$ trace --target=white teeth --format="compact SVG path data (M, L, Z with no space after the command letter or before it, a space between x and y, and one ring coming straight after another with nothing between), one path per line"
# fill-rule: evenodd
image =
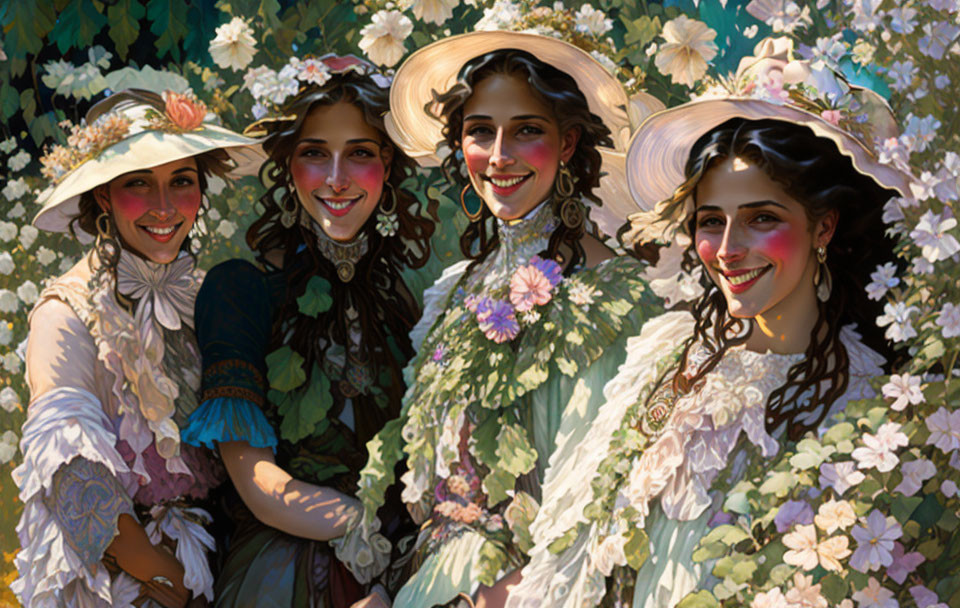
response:
M519 176L514 178L504 179L490 178L490 181L495 185L502 188L510 187L522 181L527 176Z
M153 234L160 235L166 235L170 234L175 231L176 227L172 226L164 228L151 226L144 226L145 230Z
M349 200L340 202L336 202L328 199L324 199L325 204L331 208L335 210L341 210L345 209L351 205L355 200Z
M737 276L730 276L724 275L728 282L732 285L739 285L747 282L757 277L766 268L758 268Z

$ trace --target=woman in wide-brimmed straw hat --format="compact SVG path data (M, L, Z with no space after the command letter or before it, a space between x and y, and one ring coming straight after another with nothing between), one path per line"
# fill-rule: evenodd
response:
M625 190L616 181L616 160L629 135L628 99L618 81L588 53L562 40L526 33L491 31L471 33L439 41L413 54L398 71L392 89L388 127L397 144L424 164L439 164L462 190L461 202L470 222L460 241L466 261L450 267L425 295L425 317L412 333L417 350L402 417L386 427L362 477L365 517L346 539L359 542L372 531L371 520L392 480L394 464L406 457L402 498L417 522L423 524L409 567L414 574L395 598L395 606L430 606L475 601L492 605L502 601L507 580L497 581L524 563L546 463L558 442L574 441L596 411L600 387L622 360L621 332L631 333L654 310L636 260L617 257L587 230L586 200L596 207L590 214L625 204L614 193ZM625 219L623 212L617 221L602 222L611 231Z
M202 605L213 599L208 552L215 547L205 527L211 517L197 505L222 478L222 470L208 451L181 444L179 427L196 406L200 363L193 327L193 304L203 274L194 267L188 236L201 206L208 177L255 174L263 158L255 141L210 123L205 106L190 95L127 90L111 96L90 109L84 124L72 128L66 146L56 146L41 160L51 184L39 197L42 208L33 223L42 230L81 232L96 239L93 248L73 268L47 285L31 314L26 360L31 399L21 441L25 461L13 472L25 508L17 530L22 546L15 559L19 577L10 585L24 606L72 605L123 606L148 600L164 606Z
M892 362L893 348L875 325L880 303L868 299L864 288L876 266L893 260L893 242L885 236L881 209L890 196L909 195L910 176L878 161L877 142L896 135L894 118L881 98L871 91L852 87L830 71L793 58L791 41L786 38L762 41L733 78L698 100L650 116L636 133L628 151L628 184L641 209L620 232L625 247L656 239L665 244L683 236L682 271L698 278L704 290L688 312L669 312L646 323L639 335L627 341L627 361L604 389L606 401L580 445L567 444L547 475L557 482L545 489L541 533L521 585L512 592L508 606L582 608L601 604L672 608L692 592L709 588L713 561L695 561L693 554L723 504L724 496L749 466L764 467L786 441L818 429L848 402L873 395L869 381Z
M369 553L339 544L338 538L357 512L358 474L367 458L366 443L399 413L405 388L401 370L414 353L408 334L421 315L418 303L403 274L428 262L434 225L406 186L414 165L384 132L383 117L388 107L389 79L357 56L292 58L281 72L294 94L246 130L264 136L263 145L269 156L261 175L267 190L260 199L265 212L249 229L247 239L261 266L240 259L225 262L210 270L197 299L197 334L203 358L202 401L183 433L186 442L218 448L238 496L228 513L236 524L216 587L218 606L346 607L362 600L364 606L382 605L395 576L377 577L390 561L390 541L380 536ZM378 514L384 534L396 540L413 529L396 495Z

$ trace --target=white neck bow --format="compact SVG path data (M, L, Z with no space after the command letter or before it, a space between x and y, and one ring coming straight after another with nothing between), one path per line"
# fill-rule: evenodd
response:
M194 267L194 258L183 251L178 258L169 264L160 264L146 260L125 250L121 254L117 267L117 288L120 293L130 298L139 300L135 314L135 318L140 320L152 317L165 328L178 331L183 323L192 328L195 296L191 274Z

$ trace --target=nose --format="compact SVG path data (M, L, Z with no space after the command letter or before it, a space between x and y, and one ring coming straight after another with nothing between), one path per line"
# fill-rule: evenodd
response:
M513 164L515 161L510 155L504 143L504 128L498 128L491 155L489 160L489 164L499 169L501 169Z
M345 191L349 186L349 181L344 170L342 157L338 154L333 157L331 170L326 179L326 184L332 189L334 193L340 193Z
M159 222L164 222L170 220L177 214L177 210L174 204L172 194L167 186L160 189L156 200L156 204L149 210L148 214Z
M747 248L743 241L740 229L735 221L728 221L724 231L723 238L718 249L717 254L718 258L726 265L733 263L743 258L747 252Z

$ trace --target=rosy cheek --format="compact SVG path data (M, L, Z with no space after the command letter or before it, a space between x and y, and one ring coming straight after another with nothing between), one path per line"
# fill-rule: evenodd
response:
M182 191L175 194L173 199L174 205L180 214L192 221L195 217L202 201L202 195L198 186L190 188L186 188Z
M787 260L795 258L799 253L797 249L799 245L797 237L797 231L795 227L784 222L780 227L767 233L759 239L756 246L757 250L770 259L783 260Z
M488 150L481 146L465 142L463 147L465 163L470 174L473 175L484 172L489 164L489 159L490 155Z
M381 163L377 162L367 162L369 163L357 164L350 168L349 177L352 182L361 189L366 192L373 192L381 188L384 182L385 168Z
M328 173L325 167L318 163L298 162L294 161L291 165L291 171L296 189L307 192L312 192L324 185Z
M519 145L516 149L516 153L518 156L522 155L524 162L539 171L556 166L558 161L558 149L549 142L540 139L535 141L530 142Z
M117 221L136 221L152 209L154 205L152 198L131 190L123 189L115 189L111 194L111 207L112 211L115 215Z
M710 267L717 259L717 252L719 248L719 239L714 239L709 237L697 236L696 250L701 261Z

